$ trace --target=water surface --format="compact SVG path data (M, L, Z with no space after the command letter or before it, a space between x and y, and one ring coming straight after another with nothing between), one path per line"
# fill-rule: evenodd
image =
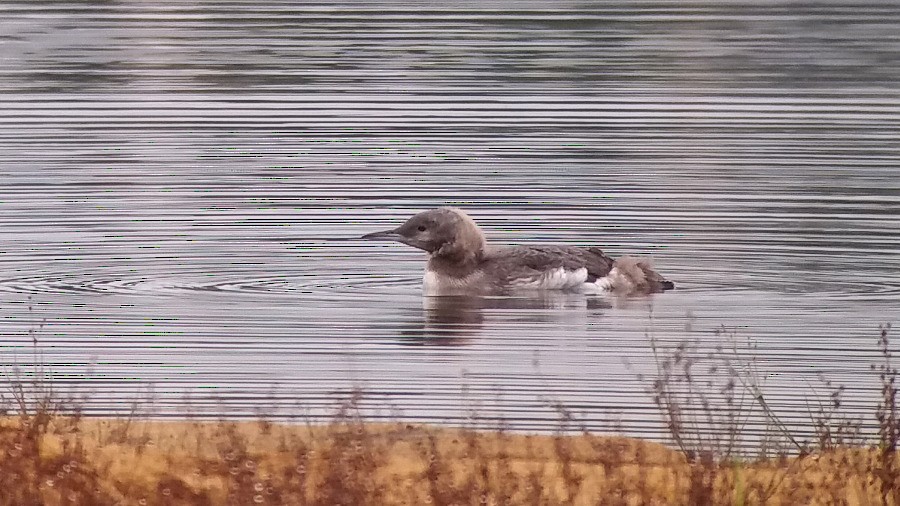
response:
M562 408L588 428L659 437L663 432L643 376L656 371L651 342L664 350L688 339L707 351L733 342L742 358L756 357L757 375L773 408L791 424L809 430L809 409L827 395L822 378L846 385L844 409L872 418L879 387L869 365L878 359L878 325L900 317L900 9L894 4L777 4L702 3L452 2L423 10L420 5L349 3L342 6L210 1L193 6L160 2L6 2L0 5L0 353L7 372L34 363L31 328L38 339L41 358L62 390L85 395L88 413L126 412L133 397L155 400L145 409L159 415L321 414L358 388L370 415L456 424L472 420L540 430L556 428ZM600 246L611 254L648 254L679 289L661 295L627 300L555 294L533 299L423 299L420 291L424 254L399 245L358 241L362 234L395 226L414 212L447 203L465 208L497 243L557 243ZM754 418L747 430L762 432L767 424Z

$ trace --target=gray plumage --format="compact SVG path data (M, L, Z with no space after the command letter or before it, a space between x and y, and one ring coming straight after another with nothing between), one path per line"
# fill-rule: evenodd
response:
M396 229L364 235L363 239L385 239L397 241L429 252L424 281L426 292L433 294L470 293L501 293L518 289L536 289L581 290L585 288L628 294L661 292L675 286L653 270L646 259L624 257L614 260L598 248L549 245L531 245L507 247L493 247L488 245L481 230L471 218L459 209L445 207L418 213Z

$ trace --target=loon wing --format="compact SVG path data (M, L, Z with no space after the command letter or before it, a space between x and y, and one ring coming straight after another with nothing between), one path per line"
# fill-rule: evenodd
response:
M503 248L488 257L488 266L500 276L511 282L518 279L535 279L551 274L560 275L571 275L578 272L582 282L592 282L609 274L614 261L597 248L582 248L571 246L536 245Z
M627 292L640 293L648 293L659 292L674 288L674 284L664 278L652 269L650 262L645 259L625 256L615 260L596 247L586 247L543 245L527 245L500 249L488 258L488 264L493 271L511 285L530 285L548 288L573 287L582 283L594 283L612 290L623 289Z

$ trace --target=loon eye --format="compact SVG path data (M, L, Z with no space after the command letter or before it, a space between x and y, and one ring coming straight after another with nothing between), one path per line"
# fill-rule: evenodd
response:
M426 230L426 226L422 225L419 225L417 229L418 231L423 232Z

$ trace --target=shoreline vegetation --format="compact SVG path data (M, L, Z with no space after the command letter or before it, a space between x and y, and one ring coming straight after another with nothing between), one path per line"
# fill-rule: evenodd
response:
M810 410L811 438L792 433L769 407L752 365L723 350L701 356L688 342L666 351L653 344L657 373L641 377L669 432L670 446L628 437L600 435L574 429L569 414L560 406L560 426L555 434L523 434L503 429L483 430L367 421L360 413L361 391L340 405L327 423L274 423L261 416L255 421L155 421L132 416L106 418L81 416L77 401L66 399L53 389L52 374L42 366L36 332L29 331L34 347L33 363L27 372L18 366L5 370L0 398L0 505L115 504L167 505L272 504L297 505L472 505L805 504L900 505L900 414L896 403L898 370L891 364L890 326L881 326L878 341L882 360L871 368L881 387L881 400L873 407L872 420L853 419L840 414L844 388L825 382L829 401ZM752 454L746 452L745 424L753 415L765 418L773 436L757 442ZM867 424L877 426L877 433L865 430Z

